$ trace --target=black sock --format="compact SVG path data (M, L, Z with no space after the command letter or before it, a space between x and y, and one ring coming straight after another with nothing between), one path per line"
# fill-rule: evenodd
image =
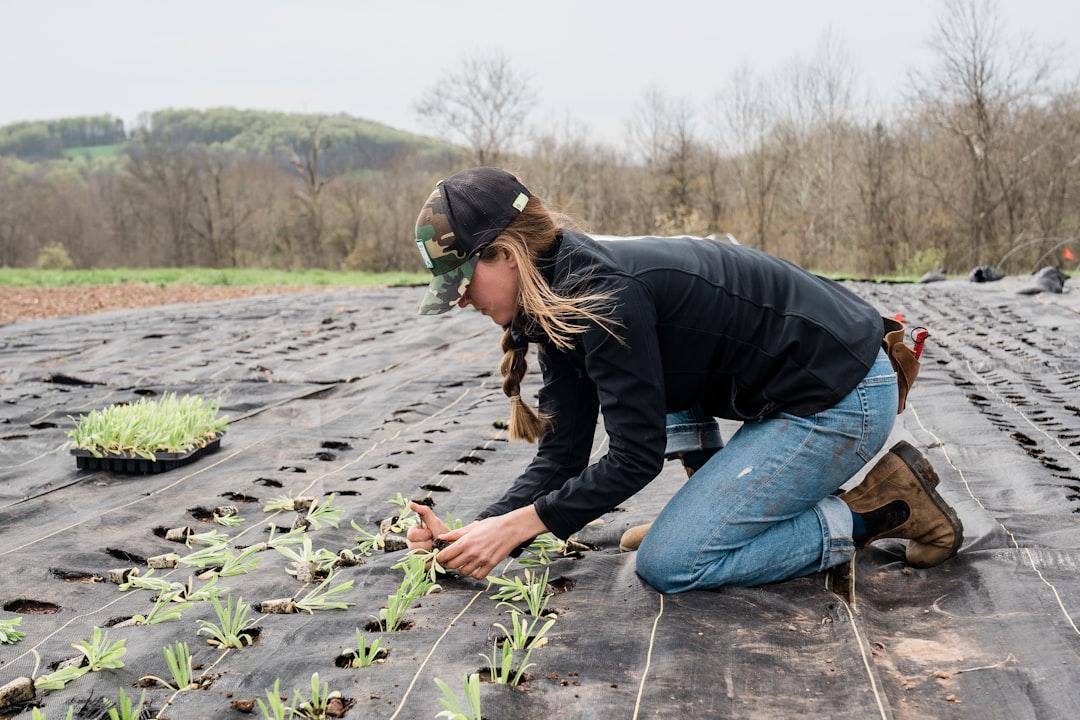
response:
M717 452L722 448L706 448L687 452L682 455L682 462L685 467L695 472L699 469Z
M910 510L907 504L900 500L896 500L884 506L864 513L853 513L853 540L863 542L869 538L896 527L906 521L910 515Z

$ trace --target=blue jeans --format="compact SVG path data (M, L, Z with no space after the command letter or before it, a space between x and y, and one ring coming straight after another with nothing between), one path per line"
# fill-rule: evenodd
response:
M866 376L850 393L831 408L806 418L781 412L758 421L746 421L725 446L698 469L661 511L637 553L637 573L658 591L669 593L731 585L753 586L809 574L849 561L853 551L852 518L846 503L832 494L875 456L886 442L895 420L898 400L896 376L883 350ZM669 429L674 430L674 440L669 436L668 454L701 448L687 441L697 436L720 447L715 420L696 410L667 416Z

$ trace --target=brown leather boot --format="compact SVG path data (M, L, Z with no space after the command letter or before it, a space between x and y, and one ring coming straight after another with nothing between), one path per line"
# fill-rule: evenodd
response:
M620 551L625 552L636 551L651 527L652 523L648 523L632 527L623 533L620 539L619 546Z
M906 505L909 512L906 520L896 526L881 530L867 539L867 543L886 537L907 539L906 560L911 566L923 568L936 566L954 555L960 547L963 537L962 525L955 512L936 491L938 477L928 460L909 443L902 441L892 447L870 471L861 483L841 496L853 512L865 515L897 501Z
M625 552L636 551L640 545L651 526L652 522L640 525L631 527L621 535L619 546L621 552ZM678 456L683 465L688 478L692 477L696 469L687 463L687 459L681 455ZM710 452L710 455L718 450L719 449L715 449Z

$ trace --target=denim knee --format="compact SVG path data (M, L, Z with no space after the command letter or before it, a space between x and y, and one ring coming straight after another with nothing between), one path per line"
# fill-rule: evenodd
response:
M687 579L690 575L689 568L682 567L678 557L668 549L666 553L662 543L650 542L647 534L636 554L636 572L645 582L661 593L676 593L690 589L687 585Z

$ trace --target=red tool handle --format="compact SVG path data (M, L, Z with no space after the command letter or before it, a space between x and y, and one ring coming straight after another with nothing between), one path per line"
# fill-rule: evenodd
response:
M927 329L923 327L918 327L912 330L912 334L914 343L913 352L916 359L919 359L924 349L925 342L929 336L929 333Z

